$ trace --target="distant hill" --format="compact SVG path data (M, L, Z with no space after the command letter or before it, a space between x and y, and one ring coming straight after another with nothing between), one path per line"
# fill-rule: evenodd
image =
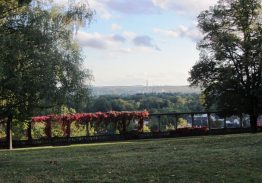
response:
M100 95L131 95L139 93L200 93L200 89L198 88L192 88L188 86L144 86L101 86L98 87L93 87L93 95L99 96Z

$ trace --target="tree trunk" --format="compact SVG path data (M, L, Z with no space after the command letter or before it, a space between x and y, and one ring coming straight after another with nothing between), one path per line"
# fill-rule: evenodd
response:
M11 113L8 117L6 129L6 139L8 146L9 150L12 150L13 149L12 140L12 130L11 132L12 128L12 122L13 116Z
M255 133L257 132L257 122L258 114L250 114L250 123L252 132Z
M249 115L250 115L250 123L252 132L255 133L257 132L257 120L258 116L259 116L257 111L258 103L258 99L254 97L252 97L251 100L252 109Z

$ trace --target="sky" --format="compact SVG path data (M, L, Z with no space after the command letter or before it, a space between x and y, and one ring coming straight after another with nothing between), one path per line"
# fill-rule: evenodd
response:
M203 37L197 26L197 14L215 4L218 0L89 0L88 2L91 9L95 9L96 13L93 20L89 26L83 27L77 32L77 39L82 48L84 57L84 67L90 69L95 79L91 84L95 86L110 86L151 85L188 85L187 79L191 68L198 60L199 53L196 47L197 42Z

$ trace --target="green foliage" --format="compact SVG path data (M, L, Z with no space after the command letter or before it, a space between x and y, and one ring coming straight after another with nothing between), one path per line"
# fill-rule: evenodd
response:
M159 126L158 119L156 117L152 117L151 116L150 121L147 125L149 126L151 132L158 132L159 128Z
M32 1L30 0L12 0L4 1L6 0L1 0L0 3L0 26L5 22L8 17L13 14L17 14L25 10L25 7Z
M61 128L61 124L53 122L51 126L52 128L52 137L63 137L64 134L62 129Z
M143 128L143 132L146 133L151 132L151 131L148 125L144 125Z
M33 139L37 139L45 137L44 128L45 130L45 124L43 123L34 123L34 125L32 127L32 137Z
M160 94L140 94L124 96L112 95L105 95L94 98L91 103L90 108L88 111L93 112L99 111L104 112L112 110L115 111L127 111L142 110L147 109L150 113L173 112L183 112L200 111L204 110L204 109L200 102L201 102L198 94L193 94L171 93L164 93Z
M118 101L117 109L122 110L143 110L144 104L143 106L139 105L146 101L151 100L152 106L148 106L149 111L159 113L168 111L173 112L198 111L203 108L200 104L199 99L199 95L195 94L140 94L128 96L102 96L93 99L91 107L93 111L101 111L101 109L107 111L111 110L115 110L116 108L111 108ZM40 114L73 114L77 111L66 105L57 106L39 111ZM109 124L107 127L103 126L96 127L96 125L90 128L89 135L95 135L103 133L112 134L116 134L119 132L115 132L115 128L114 124ZM175 121L175 116L162 116L160 119L160 130L165 131L174 129ZM74 121L71 125L71 136L85 136L87 132L86 131L86 125L77 124ZM44 128L44 124L40 123L36 123L32 129L32 136L36 139L45 137ZM148 131L155 132L159 130L159 123L156 117L152 118L144 131ZM52 123L52 137L63 137L63 132L61 129L61 124L56 123ZM25 140L26 129L25 125L22 129L14 129L18 140L20 137ZM137 125L132 121L129 125L127 131L137 130ZM111 107L106 107L105 108L105 104L111 106ZM165 101L160 105L159 101ZM185 127L187 125L181 125L181 127ZM157 103L153 104L154 100Z
M173 124L169 123L166 125L166 130L169 131L175 130L175 126Z
M114 109L116 111L134 111L136 106L135 107L135 103L133 102L127 101L123 99L119 98L121 99L116 99L111 102L112 109Z
M61 111L57 114L72 114L76 113L76 110L72 108L70 108L64 105L62 105L61 107Z
M95 129L94 127L91 127L89 131L89 135L92 136L94 136L96 134Z
M86 132L87 134L86 129L86 125L80 125L75 122L72 122L71 125L71 136L85 136L87 135Z
M91 12L84 9L79 10L73 6L66 11L52 6L48 8L40 2L32 4L27 3L22 6L14 1L7 3L0 2L1 11L6 11L1 20L0 28L0 111L1 117L12 115L17 119L23 119L42 112L40 110L62 104L74 106L79 111L86 107L81 105L88 102L88 88L84 83L92 78L87 70L83 70L81 65L83 60L80 48L73 39L74 30L68 28L81 18L88 18L92 17ZM2 5L9 6L2 9Z
M189 82L194 86L200 86L203 90L206 107L210 109L215 105L218 110L233 111L237 111L241 113L250 113L252 126L256 130L256 119L258 115L262 110L262 79L261 75L262 67L262 25L261 21L262 11L262 4L261 0L236 0L232 1L224 0L220 0L216 5L207 10L202 12L198 17L199 27L204 35L203 39L199 42L198 47L200 51L200 60L195 64L190 72Z
M28 121L22 121L22 122L17 120L13 120L12 128L13 138L19 140L23 140L27 139L26 132L26 130L28 126Z
M2 139L6 137L5 126L4 124L0 124L0 139Z
M111 110L112 109L111 105L108 101L107 98L103 97L101 97L97 98L94 102L93 100L93 103L91 107L91 110L94 112L98 111L102 112L106 112Z
M182 118L179 118L178 121L178 128L183 128L188 127L188 123L186 119Z
M117 128L115 131L116 136L117 135L121 134L120 133L120 132Z
M222 127L224 122L220 120L215 120L211 122L211 128L221 128Z

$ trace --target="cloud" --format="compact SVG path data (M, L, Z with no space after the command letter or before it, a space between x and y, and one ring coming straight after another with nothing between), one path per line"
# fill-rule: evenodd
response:
M179 34L175 31L171 30L167 30L158 28L156 28L155 27L154 32L162 34L169 37L179 37Z
M167 10L174 11L180 14L191 15L196 15L200 13L200 11L207 9L211 6L215 4L218 0L87 0L89 1L83 0L75 0L76 4L81 3L89 4L91 8L95 10L100 17L105 19L109 19L113 17L112 11L117 12L124 14L153 14L161 12L163 10ZM56 4L60 4L67 5L69 0L53 0Z
M101 34L97 33L92 34L90 33L82 32L78 32L77 37L77 39L79 43L82 47L88 47L98 49L105 49L109 46L108 45L107 41L104 40L108 40L108 38L104 39L104 38Z
M102 18L111 18L112 16L112 11L118 12L124 14L153 14L161 12L161 10L167 10L174 11L180 14L193 15L195 15L194 16L198 14L203 10L207 9L211 6L215 4L218 0L89 0L89 3L91 7L97 10L98 14L100 14Z
M77 37L77 39L79 43L82 47L88 47L101 50L115 48L119 47L119 45L125 42L127 42L126 41L125 37L122 36L117 34L113 35L103 35L99 33L92 33L82 32L78 32Z
M112 36L112 39L115 41L122 42L122 43L126 42L126 38L121 35L117 34L116 34Z
M94 9L99 16L104 19L109 19L113 17L111 16L113 16L105 5L106 4L102 1L104 0L89 0L88 2L91 8Z
M198 14L199 12L209 8L211 6L215 4L219 0L152 0L152 2L155 6L165 10L173 10L179 13L186 14Z
M140 46L145 47L152 48L156 50L160 51L159 47L153 43L153 41L151 37L147 36L137 36L133 39L133 42L136 46Z
M112 24L111 27L112 30L114 31L122 29L122 27L120 25L116 24Z
M197 25L193 25L189 27L185 26L181 26L175 29L171 30L167 30L158 28L154 29L154 32L159 33L166 36L176 38L180 37L184 38L183 37L191 39L193 42L197 42L203 38L203 34L200 32L196 26Z
M118 51L122 53L128 53L132 52L132 49L130 48L120 48Z
M91 33L80 31L79 31L76 37L76 39L82 48L90 48L100 50L108 50L112 52L123 53L130 53L135 50L138 51L144 52L155 50L160 51L160 50L156 44L154 44L152 38L148 36L143 36L135 35L135 33L127 32L122 33L124 34L105 35L98 33Z
M218 0L138 0L91 0L94 1L101 3L99 4L104 6L103 9L105 9L109 12L111 10L125 14L147 14L158 13L162 10L169 10L174 11L180 14L191 14L195 15L215 4Z
M108 1L104 1L105 5L110 9L124 14L145 14L158 12L156 7L152 2L151 0L113 0L106 0Z
M124 36L131 40L135 38L136 37L136 33L128 31L124 31L123 34Z

